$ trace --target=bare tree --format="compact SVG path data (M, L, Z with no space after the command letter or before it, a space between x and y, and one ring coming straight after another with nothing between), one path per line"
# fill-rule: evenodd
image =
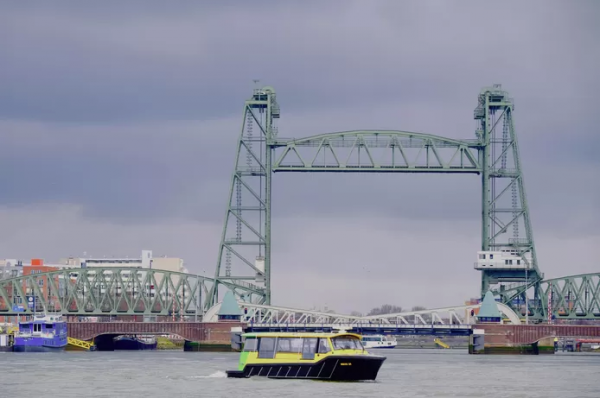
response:
M367 316L378 315L388 314L399 313L403 310L401 306L396 306L388 304L385 304L380 307L376 308L373 308L367 315Z
M427 309L426 307L422 306L413 306L412 309L412 311L422 311Z

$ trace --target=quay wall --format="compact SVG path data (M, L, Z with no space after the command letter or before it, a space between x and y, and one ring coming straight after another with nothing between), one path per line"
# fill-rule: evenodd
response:
M491 324L479 324L473 325L474 333L471 337L471 341L469 347L469 352L473 354L536 354L554 353L554 338L579 338L600 337L600 326L560 325L513 325ZM478 335L476 329L484 333ZM483 339L483 345L480 339Z
M486 344L493 345L503 345L532 344L548 337L600 337L600 326L562 325L513 325L491 324L478 324L473 326L473 329L483 329L485 332L485 338Z
M194 342L199 342L207 344L231 344L231 327L244 327L244 324L239 322L215 322L211 323L195 322L68 322L68 336L77 339L89 341L100 335L156 334L169 334L181 336L183 339Z

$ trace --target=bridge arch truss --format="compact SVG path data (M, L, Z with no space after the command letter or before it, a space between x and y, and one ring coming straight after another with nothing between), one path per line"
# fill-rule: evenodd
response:
M203 276L153 269L130 267L92 267L88 268L71 268L0 280L0 315L29 315L35 312L57 312L67 315L85 316L130 315L158 316L193 317L204 320L216 319L219 303L205 310L214 280ZM525 300L526 284L509 286L493 291L501 300L497 307L512 324L525 317L525 302L529 307L529 321L534 322L547 321L547 314L551 311L554 320L569 322L600 320L600 272L544 280L536 286L529 284L529 300ZM239 302L244 314L242 319L249 322L268 323L297 323L347 325L370 323L383 324L418 325L470 322L469 310L479 308L479 304L383 315L362 317L257 304L241 298ZM235 284L227 281L222 283L238 296L247 297L257 296L262 292L254 290L252 285ZM531 294L531 289L538 289L537 293Z
M14 278L0 279L0 315L29 315L35 312L59 312L65 315L92 316L115 315L145 315L168 316L201 316L204 312L204 305L214 280L202 276L163 270L132 267L90 267L86 268L67 268L55 271L27 275ZM253 288L239 283L234 285L224 281L226 287L241 295L251 296L257 293Z
M548 321L548 313L552 314L552 321L561 320L571 321L580 320L600 320L600 273L588 273L544 280L537 285L533 284L522 283L511 285L495 290L495 294L501 297L502 301L506 303L516 312L525 316L526 305L529 310L529 318L535 321ZM525 294L529 297L526 301Z

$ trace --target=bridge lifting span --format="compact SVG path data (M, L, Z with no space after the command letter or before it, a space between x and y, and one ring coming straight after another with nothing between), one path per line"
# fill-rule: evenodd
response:
M520 162L518 143L513 120L514 102L499 84L481 90L474 113L477 125L473 139L456 139L415 132L388 130L357 130L316 135L298 139L280 139L276 123L281 114L275 90L271 87L255 89L251 98L245 102L242 127L237 144L237 151L214 278L215 283L212 287L206 309L218 302L219 285L227 283L241 300L262 304L271 305L271 238L272 174L280 172L395 173L429 173L480 174L482 187L482 211L481 251L508 252L523 258L521 267L501 267L482 269L481 295L491 288L504 291L507 283L526 285L534 288L534 296L538 299L543 275L539 270ZM507 301L511 302L520 293L509 289L511 295Z
M357 316L337 314L328 312L305 310L283 307L270 306L238 301L242 312L241 321L256 325L277 327L285 325L297 325L311 327L317 327L322 324L331 327L364 327L371 325L387 326L392 325L401 328L410 328L431 327L431 325L459 326L471 325L475 320L470 311L480 308L481 304L468 305L416 311L368 316ZM520 318L511 308L504 304L497 303L498 309L511 324L520 324ZM210 322L217 320L217 314L220 308L219 303L205 313L205 319Z

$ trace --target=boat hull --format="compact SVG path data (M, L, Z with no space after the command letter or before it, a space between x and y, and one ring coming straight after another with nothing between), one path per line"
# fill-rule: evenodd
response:
M392 349L396 348L396 345L390 345L386 346L374 346L370 347L366 346L365 349L369 350L374 349Z
M315 363L300 363L247 364L242 371L237 370L231 371L227 371L227 376L234 378L245 378L255 376L260 376L277 379L306 379L336 381L350 381L375 380L379 370L386 358L381 356L353 355L331 355Z
M16 337L13 349L14 352L56 352L65 350L67 343L67 337L62 338L58 336L54 338L30 337Z
M64 351L66 345L61 347L55 346L33 345L15 345L11 348L13 348L13 352L57 352Z
M114 350L155 350L157 347L157 342L148 343L137 339L129 338L122 338L114 341Z

